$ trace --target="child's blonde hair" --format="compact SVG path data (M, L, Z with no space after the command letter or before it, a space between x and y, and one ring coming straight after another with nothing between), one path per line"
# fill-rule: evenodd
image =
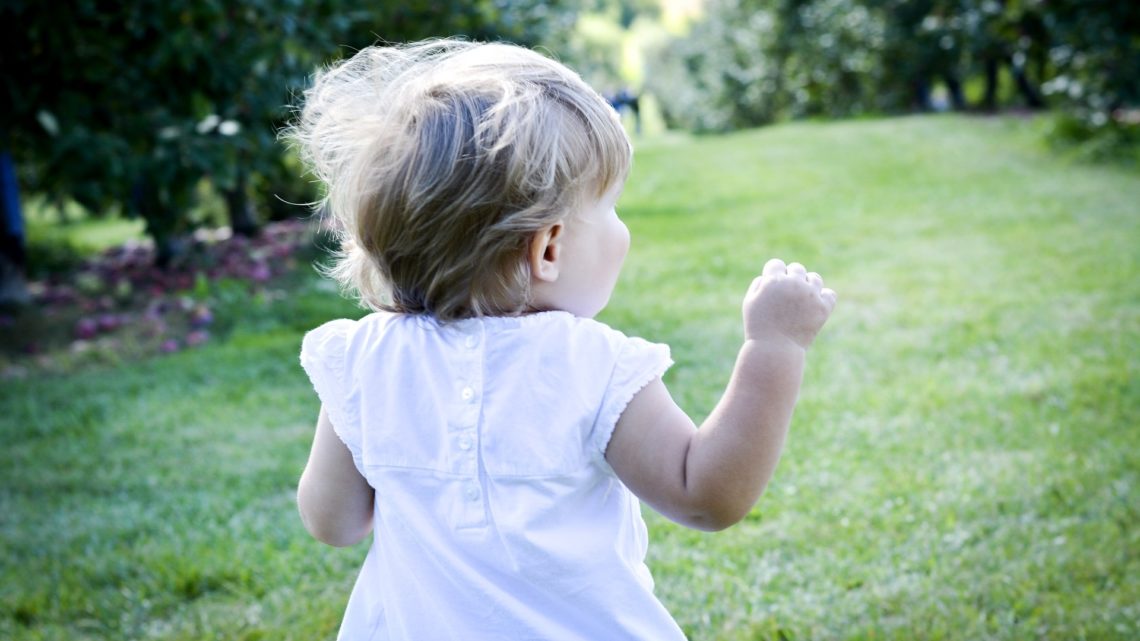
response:
M599 197L629 174L632 147L616 113L601 96L566 67L533 51L507 44L479 44L454 40L435 40L416 44L364 49L350 59L317 74L298 121L286 133L327 190L323 203L339 223L341 250L329 274L373 309L432 314L443 321L482 315L513 315L525 312L530 301L528 243L533 234L561 220L588 199Z

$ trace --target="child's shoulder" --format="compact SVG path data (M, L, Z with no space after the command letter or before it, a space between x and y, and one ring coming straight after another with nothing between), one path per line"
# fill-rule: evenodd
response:
M600 321L576 316L563 312L544 312L520 318L520 325L530 330L521 334L518 347L547 362L561 361L603 376L609 376L615 368L622 369L628 366L637 368L649 363L654 370L658 363L671 363L669 346L629 335Z
M301 359L314 358L344 360L349 352L365 343L372 342L378 335L382 335L395 317L400 315L383 312L374 312L358 319L344 318L329 320L306 332L302 340Z
M563 311L547 311L512 317L488 317L481 320L484 330L493 333L502 331L515 332L538 341L573 346L582 346L593 343L615 347L630 339L626 334L600 321L594 319L581 317Z
M337 319L328 321L306 333L304 343L313 347L322 346L322 350L351 351L361 348L371 348L382 342L422 345L426 343L463 344L468 336L515 344L516 348L535 348L541 351L568 351L582 355L621 352L631 345L649 344L639 338L630 336L602 322L560 311L547 311L517 316L485 316L443 323L430 316L377 311L356 319Z

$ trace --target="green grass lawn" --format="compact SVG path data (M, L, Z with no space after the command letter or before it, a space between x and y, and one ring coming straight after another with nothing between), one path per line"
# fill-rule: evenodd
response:
M1037 124L1025 120L925 117L823 124L794 124L714 138L661 137L642 142L620 209L635 238L623 279L603 319L623 330L672 345L677 364L666 378L676 397L699 421L718 400L740 340L739 303L752 276L773 256L804 262L840 293L839 307L815 345L784 458L766 495L746 521L719 535L686 531L647 511L658 594L693 639L1135 639L1140 630L1140 177L1121 169L1073 164L1039 147ZM225 342L135 365L0 382L0 639L329 639L334 634L365 547L329 549L304 534L292 498L311 437L318 402L296 361L301 333L326 318L360 313L315 281L300 287L270 321L236 329Z

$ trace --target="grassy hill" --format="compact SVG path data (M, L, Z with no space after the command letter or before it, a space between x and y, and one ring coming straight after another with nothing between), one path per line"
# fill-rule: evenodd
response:
M1130 639L1140 635L1140 358L1140 176L1120 169L1073 164L1038 147L1035 123L1021 119L925 118L793 124L713 138L663 137L642 141L619 211L632 229L634 249L604 320L622 330L671 345L677 363L665 380L683 406L699 421L719 398L741 337L739 304L747 284L770 256L804 262L840 293L839 307L809 354L808 373L783 460L767 493L747 521L718 535L689 532L647 511L657 592L693 639ZM334 550L309 539L296 516L292 494L310 442L317 403L295 357L303 330L326 318L361 313L316 282L305 282L275 309L236 329L226 341L145 362L0 381L0 639L332 639L365 547Z

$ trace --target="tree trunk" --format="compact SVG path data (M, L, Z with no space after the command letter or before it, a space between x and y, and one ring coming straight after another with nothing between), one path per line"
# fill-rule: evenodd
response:
M190 244L190 239L180 223L177 212L173 210L169 198L164 200L151 177L143 176L136 180L132 188L128 206L132 213L144 219L146 223L146 233L153 239L155 246L155 266L160 269L166 269L180 260L185 254Z
M3 213L0 228L0 307L23 305L31 301L26 285L26 251L22 210L19 198L19 190L13 162L10 153L6 151L0 151L0 207Z
M949 95L951 106L954 111L961 111L965 109L965 101L961 82L955 74L951 72L947 72L944 76L944 80L946 84Z
M1040 109L1044 107L1044 102L1040 95L1026 76L1024 66L1022 65L1012 64L1011 71L1018 89L1025 101L1027 106L1032 109Z
M932 110L931 92L929 83L925 77L919 77L913 84L913 96L915 108L919 111L927 112Z
M232 234L248 237L256 236L260 229L251 199L248 194L246 175L242 172L233 188L222 192L226 203Z
M993 57L987 57L985 61L985 90L982 102L982 108L987 111L995 111L997 106L998 76L999 67L998 60Z
M14 237L6 235L0 245L0 308L21 306L30 303L30 296L26 284L24 267L21 258L22 248L13 241Z

